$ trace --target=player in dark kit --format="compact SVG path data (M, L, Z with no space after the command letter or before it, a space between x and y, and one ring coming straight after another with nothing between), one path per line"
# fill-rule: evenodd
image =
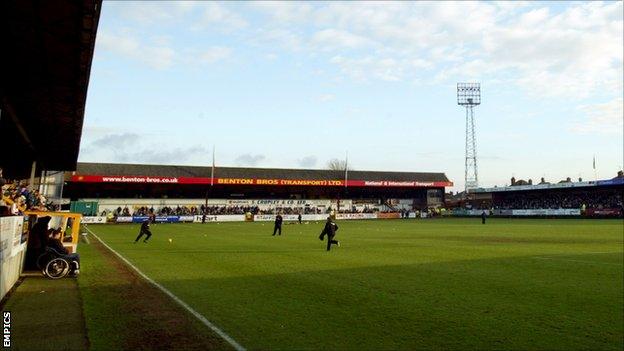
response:
M336 244L337 246L341 246L340 245L339 241L333 239L338 228L337 224L332 221L330 216L328 217L324 228L319 237L319 238L322 242L324 240L324 236L327 235L328 236L327 247L327 251L330 251L331 247L332 244Z
M298 220L299 224L302 224L302 217L301 213L298 213Z
M482 223L483 224L487 223L486 222L486 218L487 216L485 211L484 209L481 215Z
M274 229L273 234L271 235L275 236L278 231L280 232L277 234L281 236L282 228L282 223L283 219L281 215L282 214L277 214L275 218Z
M152 217L150 216L151 217L147 219L142 223L139 235L137 237L135 240L135 243L138 242L141 237L145 234L146 238L144 239L144 243L147 243L147 241L151 236L152 234L149 228L152 221Z

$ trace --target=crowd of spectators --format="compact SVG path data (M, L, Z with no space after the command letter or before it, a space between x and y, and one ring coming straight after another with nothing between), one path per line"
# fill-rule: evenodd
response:
M623 198L621 192L613 191L614 192L590 193L583 192L573 193L556 193L544 194L538 193L516 194L499 199L494 200L493 205L494 209L587 209L592 208L596 209L611 208L622 208L623 204Z
M355 205L350 208L342 208L336 212L345 214L348 213L372 213L379 212L379 208L366 206L362 209L358 209Z
M126 206L124 207L119 207L113 211L111 213L113 217L124 216L147 216L151 215L164 216L204 215L220 215L243 214L247 213L258 214L260 212L258 207L244 206L181 206L179 205L175 207L166 206L156 209L152 206L151 207L143 206L131 209ZM110 211L103 211L101 215L107 216Z
M254 214L254 215L259 213L259 208L256 206L207 206L201 205L199 209L201 214L212 215L237 215L249 213Z
M288 215L291 214L327 214L333 211L331 206L326 208L322 207L309 206L301 207L289 207L279 206L263 209L257 206L222 205L204 206L206 205L194 206L178 206L174 207L166 206L156 209L152 206L143 206L130 208L127 206L123 207L119 207L112 211L103 211L100 215L105 216L110 215L114 217L123 216L143 216L156 215L160 216L203 215L239 215L249 213L253 215L264 214L275 214L279 213ZM359 209L354 206L352 208L339 210L338 213L374 213L379 211L379 209L366 207Z
M318 214L329 213L331 210L331 208L325 209L324 210L320 208L314 207L292 208L293 207L277 207L264 210L260 210L258 214L275 214L279 213L284 214Z
M28 210L32 210L43 211L54 210L55 205L48 202L46 198L37 189L33 190L31 186L25 182L21 181L8 181L3 178L2 170L0 167L0 186L1 190L0 197L0 215L21 215Z

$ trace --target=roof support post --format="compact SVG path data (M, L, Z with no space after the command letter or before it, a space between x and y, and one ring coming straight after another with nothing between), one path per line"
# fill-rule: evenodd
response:
M34 190L34 181L36 169L36 160L33 160L31 169L30 180L29 182L30 188Z

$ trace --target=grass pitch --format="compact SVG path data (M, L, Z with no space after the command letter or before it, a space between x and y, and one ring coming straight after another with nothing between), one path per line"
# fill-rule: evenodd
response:
M624 343L623 221L619 220L565 220L491 219L483 226L478 219L445 219L440 220L339 221L337 237L343 245L326 252L325 243L317 239L323 223L284 225L282 237L271 237L272 223L157 224L152 226L153 237L148 244L133 244L139 225L90 226L91 230L150 277L157 281L210 320L248 349L623 349Z

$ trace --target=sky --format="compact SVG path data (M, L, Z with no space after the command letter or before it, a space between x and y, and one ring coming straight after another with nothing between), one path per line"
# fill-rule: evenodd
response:
M482 104L475 108L479 186L507 185L511 178L556 181L567 178L588 180L613 178L623 165L623 2L147 2L105 1L101 12L88 93L79 161L211 166L214 145L217 165L288 168L326 168L328 160L348 156L349 167L359 170L442 172L456 185L449 190L464 190L465 109L457 105L456 86L457 82L481 82Z

